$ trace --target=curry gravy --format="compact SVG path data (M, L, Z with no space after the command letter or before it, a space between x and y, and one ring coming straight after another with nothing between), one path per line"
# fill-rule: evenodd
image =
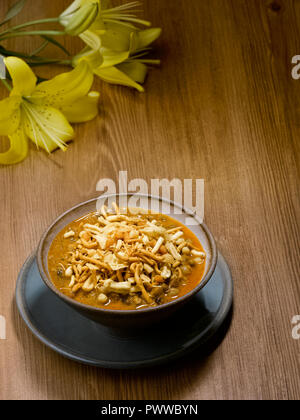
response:
M91 229L90 237L81 235L85 226L96 226L99 231L106 226L107 221L102 215L99 219L99 213L92 213L86 216L72 222L63 229L54 239L49 250L48 257L48 269L53 283L60 292L77 301L87 305L114 310L132 310L167 303L190 292L201 282L205 271L205 259L200 263L192 263L189 273L176 283L176 287L172 287L172 294L170 291L170 278L165 280L160 278L161 276L144 272L143 278L146 277L154 279L153 284L157 287L163 287L166 289L162 296L153 297L149 291L153 285L149 285L149 281L144 284L144 288L145 294L140 292L124 294L115 293L114 290L109 293L105 292L103 284L105 284L105 267L101 270L97 271L93 272L96 286L90 291L85 291L80 283L76 283L70 287L70 282L72 278L79 275L75 263L72 277L66 275L67 268L70 267L70 256L73 255L73 260L76 252L87 260L97 262L98 260L88 256L93 254L97 247L95 238L99 239L100 235L93 234L94 230L90 228L85 229ZM192 252L200 251L205 254L203 247L197 237L185 225L167 215L149 213L136 216L142 221L136 223L133 229L139 229L144 232L151 231L152 223L169 231L173 229L173 237L177 237L176 232L184 233L178 240L174 240L175 248L180 249L179 239L183 239L190 246L181 248L187 248ZM126 235L115 233L107 244L108 249L113 250L122 243L125 250L136 243L139 239L126 239ZM158 259L162 259L167 256L166 245L175 253L169 242L166 241L164 245L161 246L156 254L140 254L146 267L150 265L146 263L148 259L153 262L154 255ZM118 277L111 283L110 287L117 287L120 280L122 285L129 281L134 281L134 273L130 278L129 267L118 270ZM86 249L87 254L83 255L82 254L84 248L81 242L80 235L84 243L88 242L94 249ZM156 245L158 234L153 240L151 236L148 237L150 244L154 245L152 248L146 244L147 248L153 250ZM168 269L173 273L171 263L164 270L168 275ZM86 290L90 290L88 278L83 284L87 284ZM95 272L101 277L97 284ZM120 223L120 228L122 231L122 222L117 222L115 222L116 226ZM163 263L152 264L152 268L160 264L160 268ZM182 255L184 260L188 260L189 256ZM136 290L138 286L133 284L132 290ZM81 277L85 279L88 274L84 273ZM148 301L144 301L147 297L146 293L150 296ZM120 265L125 262L123 260L119 260ZM143 233L141 234L143 238L148 236ZM86 263L90 267L94 264ZM104 301L104 296L106 295L107 301ZM70 233L75 234L69 237ZM102 301L99 301L100 294ZM142 250L137 252L147 252ZM172 231L168 236L172 235Z

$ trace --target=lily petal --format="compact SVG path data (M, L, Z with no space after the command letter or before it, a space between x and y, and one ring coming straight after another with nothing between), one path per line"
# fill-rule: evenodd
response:
M103 80L109 83L132 87L136 89L140 92L144 92L144 90L142 86L141 86L117 68L116 67L100 68L94 69L94 73L97 75Z
M32 93L35 88L37 80L36 76L31 69L24 61L19 58L15 57L6 57L4 60L6 66L9 72L12 79L13 85L13 89L12 94L18 94L22 96L28 96Z
M0 164L6 165L18 163L25 159L28 153L28 141L24 132L20 126L13 134L9 135L10 143L10 147L8 151L0 154Z
M39 147L41 147L49 153L60 147L64 152L67 148L66 142L70 140L74 137L74 131L64 115L58 110L52 107L32 104L23 102L22 107L22 119L27 136Z
M98 50L101 46L101 41L98 35L92 31L90 30L86 30L86 31L79 35L79 36L88 46L94 50Z
M95 118L98 114L98 104L100 93L92 91L84 97L79 99L71 105L67 107L62 108L62 112L70 123L77 123L89 121Z
M73 14L81 5L81 0L74 0L71 4L60 16L60 21L62 25L66 26L69 22L72 16L72 12Z
M100 35L101 41L101 46L107 49L114 50L112 51L121 52L128 51L130 47L130 35L134 30L134 29L123 26L118 25L114 23L106 23L105 26L105 31Z
M0 135L8 135L12 134L16 131L19 126L20 122L20 109L21 97L18 95L11 95L11 96L1 101L0 102Z
M103 63L101 64L101 68L105 68L114 66L115 65L123 62L129 58L129 51L123 52L105 51L104 49L100 49L103 55Z
M136 32L135 37L136 35L136 49L139 50L145 48L151 44L157 39L160 37L162 30L161 28L153 28L149 29L143 30Z
M146 65L142 63L135 61L131 61L133 62L128 62L120 64L116 67L128 76L133 80L139 83L143 84L145 81L147 74L148 70Z
M74 57L73 56L72 64L75 68L79 63L79 62L83 60L87 61L87 62L92 69L98 67L103 64L103 57L99 50L96 51L91 49L87 47L85 47L81 52Z
M136 38L135 40L134 32L129 33L129 47L127 51L120 52L111 50L109 49L103 48L99 49L103 56L103 62L101 66L101 68L105 68L114 66L121 63L125 61L129 58L131 51L135 51Z
M75 69L69 72L61 74L48 81L40 83L35 90L30 98L30 101L36 104L42 104L46 106L52 106L56 108L61 108L69 105L81 97L86 95L89 91L93 82L93 74L88 63L82 60Z

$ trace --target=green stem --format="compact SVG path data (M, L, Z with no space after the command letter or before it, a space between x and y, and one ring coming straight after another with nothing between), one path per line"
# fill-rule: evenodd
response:
M9 33L3 36L3 38L0 34L0 40L3 40L16 37L29 36L39 35L38 36L44 35L55 36L65 35L65 32L59 31L49 31L41 30L39 31L29 31L17 32Z
M7 83L6 79L1 79L2 82L6 88L10 91L12 90L12 88L8 82Z
M72 60L60 60L58 64L62 65L71 66L72 66Z
M37 56L33 55L29 55L15 51L14 51L3 49L2 49L0 45L0 54L1 54L6 57L9 56L13 56L25 59L27 63L31 65L32 66L36 66L48 64L72 65L72 60L62 60L51 58Z
M45 40L47 41L45 41L36 49L30 54L30 57L36 56L48 46L49 42L50 41Z
M51 59L47 60L47 59L44 61L37 61L33 62L27 61L28 64L32 67L36 67L46 65L51 65L51 64L67 66L72 66L72 61L70 60L59 60Z
M24 23L10 28L2 32L1 32L0 36L8 33L13 32L22 28L38 24L49 23L54 22L54 23L59 21L59 18L57 17L55 18L51 18L41 19Z
M130 60L130 59L126 61L135 62L139 62L145 64L159 65L161 64L161 60L151 59L136 59Z

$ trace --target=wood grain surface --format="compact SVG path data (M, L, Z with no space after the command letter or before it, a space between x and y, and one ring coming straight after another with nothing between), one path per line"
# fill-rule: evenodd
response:
M0 313L7 319L7 339L0 341L0 399L298 399L300 395L300 341L292 338L292 317L300 313L299 250L299 186L300 82L291 78L292 57L300 53L300 0L144 0L144 13L155 25L163 27L163 35L156 45L156 56L162 58L162 68L152 70L147 81L145 94L95 81L95 87L101 91L100 117L92 122L76 126L76 139L65 153L58 151L49 157L32 147L29 156L23 163L10 167L0 167L1 214L0 293ZM36 248L40 235L54 218L71 206L97 195L96 184L100 178L118 179L119 170L128 170L128 178L204 178L206 191L205 218L231 268L235 284L235 301L232 322L227 335L214 352L204 358L197 354L166 367L126 372L97 369L80 365L63 358L44 346L29 332L18 314L14 300L16 277L25 259ZM57 15L69 2L58 1L29 0L25 10L14 22L19 22L35 18ZM39 41L30 38L7 43L9 47L32 51ZM1 17L14 1L2 0L0 6ZM51 76L61 70L56 68L38 70L39 74ZM78 49L75 40L66 39L66 45L74 52ZM1 88L1 98L7 92Z

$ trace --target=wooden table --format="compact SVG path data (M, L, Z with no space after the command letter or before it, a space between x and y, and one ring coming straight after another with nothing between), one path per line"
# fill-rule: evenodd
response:
M162 68L151 71L144 94L96 81L94 86L101 91L100 117L92 122L76 126L76 139L65 154L59 151L49 156L32 148L28 158L19 165L0 168L1 196L0 204L1 224L1 274L0 313L7 319L7 339L0 342L0 398L6 399L295 399L300 397L300 341L292 338L292 317L300 313L299 258L299 189L300 81L292 78L292 57L300 53L300 0L145 0L145 14L155 25L163 27L163 35L156 47L156 55L162 58ZM118 179L119 170L127 170L129 179L142 178L148 181L153 178L205 178L205 218L231 268L235 284L235 300L232 324L226 337L216 350L203 360L196 353L191 360L184 359L168 367L130 372L103 370L79 365L63 358L44 346L29 332L18 314L14 300L16 277L25 259L35 248L42 232L56 216L73 205L97 195L96 184L100 178ZM69 2L36 0L15 22L58 14ZM12 48L22 48L31 51L38 41L29 39L7 44ZM1 1L0 12L1 16L13 1ZM58 69L43 69L40 74L53 75ZM67 39L66 45L75 51L74 40Z

